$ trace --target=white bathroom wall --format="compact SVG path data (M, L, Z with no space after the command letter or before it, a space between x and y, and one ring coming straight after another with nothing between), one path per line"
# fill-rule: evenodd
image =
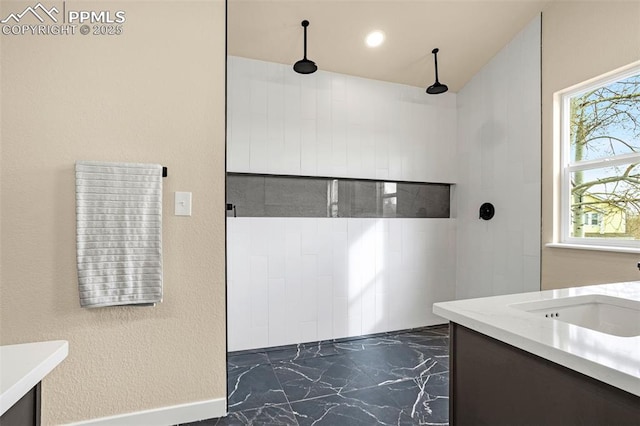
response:
M490 61L458 94L458 180L455 190L457 226L457 275L456 295L457 299L540 290L541 138L540 93L540 66L541 22L538 16ZM492 202L496 209L495 217L489 221L479 220L478 209L483 202Z
M337 338L437 324L446 322L430 313L434 302L453 299L455 288L455 220L449 219L267 218L228 218L228 347L230 351ZM321 71L308 75L295 74L290 66L237 57L228 57L228 104L227 171L233 172L451 183L456 181L456 95L451 93L437 96L427 95L424 89Z
M432 303L453 299L455 288L455 219L366 219L344 218L228 218L228 350L232 351L360 335L444 323L443 319L432 314Z
M228 137L227 172L237 172L342 177L451 183L456 181L456 95L451 93L435 96L426 95L425 89L322 71L309 75L297 74L287 65L229 56L228 61Z

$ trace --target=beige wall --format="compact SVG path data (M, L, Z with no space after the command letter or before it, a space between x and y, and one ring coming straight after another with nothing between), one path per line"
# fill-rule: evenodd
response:
M122 36L1 36L1 251L1 344L6 344L65 338L70 344L70 356L43 382L43 424L57 424L178 404L225 397L225 293L224 238L225 8L223 0L201 1L166 1L82 3L67 1L67 8L79 5L87 10L125 10L127 19ZM90 310L79 308L75 260L74 162L78 160L157 162L169 167L169 177L164 180L164 302L153 308L106 308ZM173 217L173 192L193 191L193 217ZM1 16L31 4L2 1Z
M640 279L640 273L635 266L640 259L640 255L554 248L547 248L543 245L553 241L553 222L560 219L553 212L554 185L557 180L557 173L554 169L553 110L553 93L613 70L640 59L640 1L631 1L604 1L570 2L556 1L546 7L543 13L542 87L543 119L543 158L542 219L542 289L548 289L590 284Z

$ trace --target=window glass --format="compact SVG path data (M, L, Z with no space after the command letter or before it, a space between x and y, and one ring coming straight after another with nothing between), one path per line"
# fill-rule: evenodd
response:
M570 151L570 163L599 159L640 152L640 138L638 137L640 92L640 73L572 96L569 101Z
M640 67L613 80L609 79L601 84L591 85L589 89L563 95L564 113L563 128L565 151L568 158L564 161L563 197L565 201L562 213L565 218L564 240L569 242L598 243L621 245L637 245L640 234Z

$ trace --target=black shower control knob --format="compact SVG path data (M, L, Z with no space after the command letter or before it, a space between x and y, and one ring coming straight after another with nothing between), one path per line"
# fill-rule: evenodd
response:
M481 205L479 211L479 217L484 220L489 220L493 218L495 214L495 207L490 203L486 202Z

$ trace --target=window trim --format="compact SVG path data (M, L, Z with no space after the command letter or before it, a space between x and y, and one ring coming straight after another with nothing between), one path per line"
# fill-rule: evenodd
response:
M634 75L640 74L640 60L619 69L556 93L559 98L559 125L560 153L559 157L560 167L560 206L558 210L560 215L559 226L559 241L546 245L550 247L558 247L608 251L635 252L640 251L640 240L629 240L609 238L597 238L575 237L571 236L571 173L576 171L600 168L633 163L635 159L640 164L640 152L624 154L600 159L582 161L578 163L571 163L570 148L570 126L568 122L570 115L570 99L577 95L615 82Z

